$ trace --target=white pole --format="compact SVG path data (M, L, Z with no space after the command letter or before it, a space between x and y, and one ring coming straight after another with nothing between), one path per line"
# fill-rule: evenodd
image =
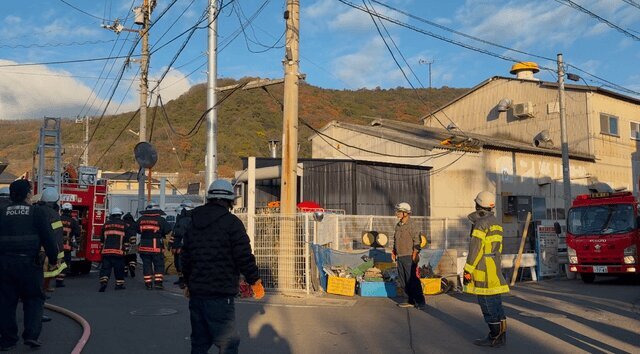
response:
M208 19L209 23L208 30L208 73L207 96L207 109L209 109L207 116L207 131L205 164L206 168L205 175L205 191L209 186L217 177L217 108L215 108L216 100L217 57L217 53L216 49L217 43L217 27L216 0L209 0L209 10Z
M309 243L310 239L309 230L309 214L305 212L305 241L304 245L305 253L305 273L306 293L310 295L310 283L311 279L310 272L310 250Z
M250 239L251 244L255 249L255 243L254 245L255 237L255 205L256 175L256 157L248 157L248 178L247 185L248 183L247 200L247 232Z

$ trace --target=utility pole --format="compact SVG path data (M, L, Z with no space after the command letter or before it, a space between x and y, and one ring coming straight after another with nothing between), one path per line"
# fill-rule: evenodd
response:
M567 217L568 211L571 205L571 188L570 173L569 156L566 119L565 108L565 97L564 76L565 76L563 60L563 56L560 52L557 56L558 76L559 104L559 109L561 129L561 146L562 156L563 178L564 206L565 214L565 218Z
M287 0L286 8L284 15L286 22L286 35L285 58L283 62L285 74L284 82L283 121L281 193L280 210L282 216L280 231L280 247L278 261L278 284L281 289L295 289L295 236L297 190L298 132L299 47L299 0Z
M207 96L207 109L209 109L207 116L206 156L205 159L205 183L204 190L206 191L210 185L217 177L217 110L216 106L217 66L217 8L216 0L209 0L209 5L208 19L209 23L208 30L208 73Z
M85 127L84 146L84 150L82 158L82 165L87 166L88 166L89 162L88 160L89 140L89 116L85 116Z
M419 64L427 64L428 66L428 70L429 88L432 88L432 83L431 66L434 62L434 60L428 61L423 59L419 59Z

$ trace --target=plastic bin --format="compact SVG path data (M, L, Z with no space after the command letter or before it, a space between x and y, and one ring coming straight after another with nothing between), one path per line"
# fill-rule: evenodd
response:
M343 278L332 276L328 276L327 293L339 295L350 296L354 296L355 292L356 278Z
M396 297L397 295L395 282L375 282L361 281L359 290L360 296L367 297Z
M422 285L423 290L423 294L428 295L432 295L439 294L441 291L441 279L442 278L439 277L435 278L424 278L420 279L420 281Z

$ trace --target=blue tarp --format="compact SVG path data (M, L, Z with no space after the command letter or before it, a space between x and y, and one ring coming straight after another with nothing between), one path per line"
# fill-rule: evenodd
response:
M331 266L344 266L353 268L363 263L362 256L367 256L374 259L374 262L392 262L391 254L379 249L373 249L347 252L334 250L317 244L311 244L315 260L318 270L320 284L321 288L326 290L327 282L327 276L323 269L324 265ZM444 252L442 249L426 249L421 251L419 266L428 264L435 270Z

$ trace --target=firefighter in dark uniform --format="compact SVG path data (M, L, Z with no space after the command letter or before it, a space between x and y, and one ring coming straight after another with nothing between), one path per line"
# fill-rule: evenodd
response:
M182 290L185 287L183 273L182 275L181 254L183 239L191 223L191 213L193 208L193 204L191 200L184 200L180 205L181 211L177 218L173 231L173 235L170 239L169 247L174 257L174 264L179 277L177 281L173 284L179 285Z
M100 285L99 292L105 292L112 270L116 279L115 291L125 289L124 271L125 267L124 259L124 255L129 246L130 235L127 229L127 224L121 218L124 212L115 206L111 211L108 221L104 224L100 240L102 245L102 265L100 273Z
M42 327L42 318L44 299L44 294L42 290L44 257L40 257L40 249L43 247L49 263L49 269L56 269L58 249L54 238L52 226L45 211L40 207L30 205L31 187L29 181L20 179L11 183L10 188L10 194L11 204L0 209L0 350L5 351L13 350L18 340L18 331L16 319L16 310L19 298L23 301L24 321L24 331L22 335L25 344L35 348L43 344L38 340Z
M63 225L60 218L58 202L59 198L59 193L54 187L48 187L43 189L40 199L37 203L37 205L42 207L48 215L50 224L51 224L58 249L57 259L57 263L60 267L54 270L45 270L44 290L52 293L55 289L49 285L51 280L57 277L66 267L64 264L63 239Z
M138 242L137 239L136 222L131 213L127 212L121 219L127 224L128 232L131 235L129 241L129 248L126 253L124 257L125 265L125 275L129 275L131 278L135 278L135 273L137 262L137 246Z
M143 272L145 285L148 290L152 289L154 283L156 289L164 289L163 283L164 267L164 239L170 230L166 221L162 216L164 213L156 202L151 202L147 207L145 211L141 212L141 216L137 222L137 232L141 235L138 250L143 263Z
M64 203L61 208L62 214L60 217L63 227L63 241L64 261L67 267L65 271L61 272L56 279L56 288L65 287L64 280L71 265L71 251L75 248L80 237L81 230L78 221L71 215L73 207L70 203Z

